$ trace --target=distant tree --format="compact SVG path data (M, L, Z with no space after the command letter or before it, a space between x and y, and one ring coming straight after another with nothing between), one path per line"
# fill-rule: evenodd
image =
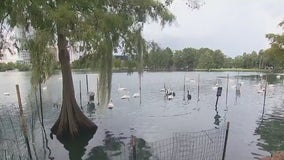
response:
M266 50L265 52L270 55L270 61L271 59L274 63L274 65L275 69L279 70L283 70L284 68L284 32L281 34L273 34L271 33L266 35L266 36L270 41L271 46L270 49ZM283 21L278 25L283 28L284 28L284 21ZM266 57L269 57L267 54Z
M213 55L209 52L211 51L206 49L206 51L204 53L200 54L199 62L198 64L198 68L200 68L210 70L212 68L214 68L214 62Z
M224 60L224 64L223 67L226 68L233 68L234 66L234 59L230 57L225 56Z
M224 52L223 54L221 50L217 50L212 53L213 58L214 68L223 68L224 66L225 57Z

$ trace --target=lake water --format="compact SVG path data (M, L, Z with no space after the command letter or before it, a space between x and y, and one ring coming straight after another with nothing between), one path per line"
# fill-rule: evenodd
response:
M105 146L108 140L112 140L120 142L129 141L131 135L141 138L148 142L154 142L166 138L171 137L174 132L195 132L215 128L229 121L230 125L229 138L227 148L226 160L250 160L269 155L269 151L278 150L284 150L284 85L283 83L284 75L274 74L268 74L267 79L269 84L267 88L267 95L265 109L263 114L264 93L260 91L259 83L261 82L261 77L266 77L264 73L246 72L240 72L238 77L238 72L144 72L142 79L142 84L141 105L139 98L132 98L123 101L120 97L124 94L118 91L118 87L124 87L128 89L130 97L135 93L139 92L138 79L138 74L136 73L129 75L125 73L113 73L112 89L111 97L115 107L111 110L106 108L98 107L95 113L88 113L86 105L88 100L86 86L86 74L88 74L89 87L89 91L96 91L98 73L73 72L73 77L77 101L79 104L79 81L82 82L83 107L87 116L97 124L98 128L96 133L85 148L82 154L82 159L90 159L93 151L100 146ZM15 84L19 84L20 86L24 107L28 108L27 104L29 99L27 95L30 93L30 72L4 72L0 74L1 78L0 83L0 107L5 108L17 103ZM60 103L62 90L62 80L60 74L55 74L43 85L44 121L49 135L49 130L59 114L59 109L53 107L53 103ZM49 146L51 149L51 155L57 159L69 159L69 154L62 144L55 139L53 140L49 139ZM165 86L171 88L176 94L175 98L171 101L164 99L164 93L159 91ZM223 88L222 94L218 102L218 107L215 111L216 95L216 83L219 83ZM189 102L183 101L184 93L184 76L185 78L185 88L190 91L192 98ZM235 87L238 80L241 84L241 94L237 96ZM200 76L200 101L197 101L198 97L198 76ZM226 101L227 75L229 75L228 86L228 96ZM9 96L3 94L10 92ZM217 114L221 117L216 119Z

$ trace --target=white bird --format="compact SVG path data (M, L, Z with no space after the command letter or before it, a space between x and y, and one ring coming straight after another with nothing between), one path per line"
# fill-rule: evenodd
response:
M258 90L257 93L263 93L265 90L265 88L262 88Z
M167 96L168 100L169 100L173 99L173 95L172 94Z
M108 109L112 109L114 107L114 103L113 105L112 100L110 100L110 102L108 104Z
M282 77L279 75L277 75L276 78L279 79Z
M120 85L119 83L118 91L126 91L128 89L126 88L120 87Z
M8 92L2 93L6 96L9 96L11 94Z
M129 100L130 99L129 92L128 90L127 94L124 95L120 98L123 99L128 99Z
M43 89L41 90L46 90L47 88L47 86L45 86L41 88Z
M138 93L134 93L132 97L135 98L141 97L140 96L140 94Z
M191 84L192 83L195 83L195 79L190 79Z

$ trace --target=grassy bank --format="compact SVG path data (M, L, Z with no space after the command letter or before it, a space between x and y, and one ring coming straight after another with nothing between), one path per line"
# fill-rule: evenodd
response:
M262 69L250 68L252 69L237 68L221 68L219 69L208 69L210 70L206 69L194 69L194 71L203 71L218 72L222 72L226 71L235 72L271 72L268 70Z

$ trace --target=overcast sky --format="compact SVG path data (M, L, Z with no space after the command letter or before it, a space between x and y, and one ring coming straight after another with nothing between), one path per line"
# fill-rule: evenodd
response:
M244 52L249 53L253 51L258 51L269 47L269 41L265 38L265 34L270 33L282 33L283 30L277 25L284 20L284 0L202 0L206 3L198 10L192 10L185 5L185 0L176 0L170 9L176 17L176 21L172 24L168 25L163 28L158 24L151 23L144 26L144 36L149 41L155 40L162 48L169 47L174 50L190 47L197 48L206 47L214 50L219 49L226 55L233 57L243 54Z

